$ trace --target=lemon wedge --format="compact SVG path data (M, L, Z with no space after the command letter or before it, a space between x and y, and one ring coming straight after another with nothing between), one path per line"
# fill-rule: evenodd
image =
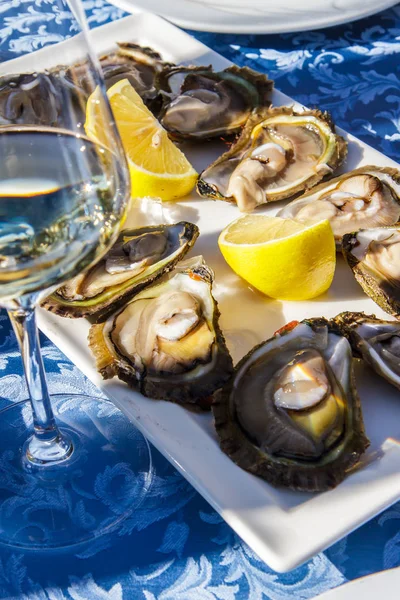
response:
M240 218L228 225L221 233L218 241L219 247L227 263L236 273L254 287L272 298L286 300L306 300L324 293L330 286L334 275L336 260L335 240L329 221L325 220L317 223L305 224L288 219L258 215L249 215Z
M181 151L174 144L168 137L166 132L154 116L144 104L142 100L128 80L124 79L118 82L109 89L107 94L126 155L130 173L132 192L132 197L143 197L148 196L161 198L166 201L175 200L188 194L193 188L197 179L197 173ZM89 98L87 104L85 130L88 136L107 146L107 140L104 133L102 112L99 97L100 92L97 88Z

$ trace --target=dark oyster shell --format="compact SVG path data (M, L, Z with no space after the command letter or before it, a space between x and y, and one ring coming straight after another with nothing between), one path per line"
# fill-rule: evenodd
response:
M142 47L137 44L120 42L118 45L118 51L109 55L105 55L100 58L100 62L106 83L107 89L122 79L127 78L146 104L150 107L154 107L154 101L158 98L159 94L155 86L155 80L156 76L162 69L172 64L164 62L160 54L149 47Z
M95 357L97 368L105 380L116 376L141 393L154 399L161 399L173 402L194 404L204 409L210 409L210 395L227 381L233 372L232 361L219 325L219 310L211 292L213 277L211 270L197 259L190 259L157 284L145 289L132 300L110 316L105 323L93 325L89 333L89 345ZM199 311L196 323L181 331L182 322L176 317L190 318L180 311L180 303L187 300L194 303ZM169 326L175 317L179 331L176 338L162 336L154 327ZM125 339L129 339L129 349L126 344ZM171 303L174 308L170 316Z
M156 86L163 97L163 105L160 115L160 120L165 129L175 137L200 141L222 136L227 136L238 132L245 123L254 108L270 106L270 96L274 83L264 75L246 67L232 66L220 72L214 72L212 66L180 66L164 68L156 78ZM178 79L178 85L173 81Z
M61 120L62 108L62 97L60 93L58 76L52 73L45 72L7 76L0 78L0 125L15 124L62 125L66 124Z
M74 102L74 117L84 121L87 98L94 89L96 84L92 79L86 63L79 63L70 67L60 65L50 71L5 76L0 78L0 124L4 125L17 123L26 124L69 126L66 108L68 105L63 99L66 84L69 89L69 101ZM107 89L122 79L128 79L150 109L156 113L160 110L161 99L154 85L155 76L164 67L171 63L165 63L159 54L150 48L131 43L118 43L117 51L99 57Z
M373 368L375 372L388 381L397 388L400 389L400 323L397 321L388 321L379 319L374 315L367 315L361 312L343 312L335 317L335 321L349 340L353 351L353 355L357 358L362 358L367 364Z
M122 79L127 79L141 97L147 106L157 114L161 105L161 97L155 87L155 77L160 71L171 64L163 61L161 55L149 47L143 47L133 43L120 42L116 51L102 55L99 59L107 89ZM88 73L84 65L76 65L66 72L66 77L70 79L88 95L93 91L93 84L87 79Z
M335 323L319 318L290 323L271 338L256 347L236 365L234 377L215 396L213 411L221 448L236 464L276 486L284 486L296 490L313 492L331 489L340 483L350 469L354 467L369 444L365 435L360 403L355 386L350 345Z
M352 270L356 279L366 294L387 313L400 319L400 222L390 226L362 230L344 235L342 242L342 250L345 260Z

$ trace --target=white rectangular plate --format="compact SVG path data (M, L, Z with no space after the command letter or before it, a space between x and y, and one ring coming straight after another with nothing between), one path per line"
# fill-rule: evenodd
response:
M220 451L210 414L195 414L181 407L161 401L155 402L136 393L119 381L103 382L96 370L86 342L89 325L85 320L73 321L40 311L40 326L49 337L93 382L99 386L210 503L267 564L279 572L292 569L359 526L400 498L400 394L387 383L361 367L357 366L357 381L362 403L367 433L371 442L364 466L332 491L315 495L279 490L242 470ZM217 244L218 235L224 226L239 216L238 208L227 203L209 201L199 198L195 193L185 202L163 205L153 201L144 202L140 209L134 207L128 225L137 226L151 222L176 222L183 219L196 223L202 232L193 252L203 255L216 274L214 293L221 311L221 326L235 362L254 346L290 320L321 316L331 317L344 310L362 310L383 315L373 302L367 298L340 257L333 284L328 293L313 301L294 303L273 301L251 289L230 270L221 256ZM95 48L99 53L110 50L116 42L132 40L158 49L166 60L207 65L211 63L217 68L226 68L229 62L177 28L158 17L143 12L101 27L92 32ZM348 134L349 150L346 171L363 164L396 165L389 159ZM221 152L221 145L208 143L196 148L187 148L187 154L199 172ZM274 92L274 104L293 104L292 100L280 93ZM16 69L29 64L29 56L13 60ZM274 215L281 202L265 210ZM40 53L55 52L53 47Z

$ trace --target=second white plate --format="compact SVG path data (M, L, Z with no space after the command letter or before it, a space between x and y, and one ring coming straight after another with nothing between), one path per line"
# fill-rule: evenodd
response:
M161 15L179 26L195 30L223 33L280 33L318 29L345 23L369 16L397 4L397 0L304 0L300 2L296 0L249 0L238 2L238 0L175 0L168 2L164 0L109 0L115 5L130 12L136 7Z

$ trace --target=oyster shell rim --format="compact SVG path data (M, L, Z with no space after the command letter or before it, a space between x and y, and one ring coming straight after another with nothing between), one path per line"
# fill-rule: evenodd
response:
M168 61L164 61L163 57L158 51L153 48L149 46L143 46L135 42L127 41L129 42L117 41L116 44L117 48L121 50L124 55L129 54L129 50L137 51L144 54L146 56L152 61L159 63L164 66L171 65L175 64ZM107 53L102 54L100 58L107 55Z
M209 184L202 177L205 172L213 166L219 164L234 155L240 147L245 145L247 141L250 137L254 128L270 117L274 117L277 114L282 114L288 116L315 116L326 124L331 130L336 142L336 151L330 160L326 163L333 173L343 162L346 158L348 150L348 144L344 137L336 133L335 125L328 111L322 111L318 109L307 109L299 112L291 106L272 106L265 108L253 110L240 134L229 149L208 166L200 173L196 186L196 190L200 196L211 198L217 200L222 200L236 204L235 198L223 196L213 184ZM316 173L314 176L292 188L290 195L286 193L277 194L273 199L266 200L265 204L285 199L294 199L304 192L314 188L318 184L330 178L332 173L320 174Z
M354 358L362 360L372 368L374 372L395 387L400 390L400 377L397 383L386 375L376 362L369 355L367 350L363 351L362 346L364 339L356 330L357 326L367 320L385 323L390 322L379 318L374 314L367 314L361 311L343 311L334 317L334 321L341 329L348 340L351 346ZM397 324L400 331L400 324L398 320L392 320L393 324ZM365 344L371 347L373 347L369 344Z
M329 331L345 337L335 322L322 317L305 319L301 321L290 322L269 338L252 348L239 362L235 367L233 376L224 387L216 392L212 408L215 427L219 440L221 450L226 454L241 468L263 479L275 487L285 487L296 491L313 492L320 492L335 488L343 480L349 470L355 467L361 456L370 444L365 432L360 399L356 389L354 372L350 364L350 384L353 391L353 435L347 444L346 449L334 462L322 465L306 464L299 467L299 463L292 464L284 459L279 459L279 465L286 467L281 469L255 445L246 437L238 422L232 418L229 405L230 395L234 385L236 375L253 353L266 344L276 339L277 335L283 336L290 332L300 323L308 324L312 329L314 325L327 325ZM242 457L244 448L247 456Z
M198 226L188 221L180 221L172 224L165 224L129 229L140 234L141 230L152 231L157 231L163 226L165 227L183 225L183 231L179 238L185 237L187 241L180 249L176 256L171 260L166 262L161 270L155 270L142 280L135 286L128 285L130 280L121 285L126 289L121 290L120 296L114 297L113 295L98 309L98 305L90 306L82 306L66 300L60 300L56 290L46 298L43 301L39 306L59 316L69 318L80 318L85 317L90 318L91 322L97 323L105 321L120 305L127 302L144 289L154 283L164 275L172 270L185 256L194 245L200 234ZM117 242L119 237L126 230L122 229L115 243Z
M367 229L363 229L350 233L344 235L342 239L342 251L345 261L352 271L355 278L366 295L372 299L382 310L388 314L400 319L400 300L398 301L391 299L390 295L382 290L377 283L374 277L365 272L359 265L361 261L358 260L351 251L353 245L352 241L358 233L366 231L371 231L376 228L371 228ZM393 224L386 226L380 226L375 229L397 229L400 233L400 220Z

